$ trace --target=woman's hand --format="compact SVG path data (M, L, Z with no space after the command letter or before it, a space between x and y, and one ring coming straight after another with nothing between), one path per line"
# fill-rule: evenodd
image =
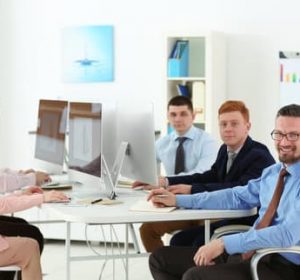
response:
M49 202L64 201L68 202L70 200L68 196L67 196L62 192L53 190L51 191L44 192L43 197L44 197L43 201L45 202Z
M43 193L43 189L42 191L41 187L37 186L30 186L32 187L27 187L22 190L22 193L27 195L36 194L34 193L39 193L39 194Z

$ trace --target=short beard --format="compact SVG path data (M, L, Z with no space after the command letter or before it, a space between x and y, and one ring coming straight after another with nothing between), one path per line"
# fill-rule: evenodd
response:
M286 164L292 164L296 162L300 161L300 156L296 157L286 156L280 156L279 154L279 161Z

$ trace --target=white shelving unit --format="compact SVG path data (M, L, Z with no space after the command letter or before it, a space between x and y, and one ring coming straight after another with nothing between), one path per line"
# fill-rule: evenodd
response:
M166 69L165 73L166 77L166 93L167 101L174 96L178 95L177 84L187 85L195 108L198 113L195 121L195 125L203 128L210 133L217 139L219 139L217 111L219 107L226 99L226 47L224 34L219 32L208 32L204 33L194 32L183 32L179 34L175 33L166 35L166 57L165 61ZM177 40L188 40L188 76L172 77L168 76L169 58Z

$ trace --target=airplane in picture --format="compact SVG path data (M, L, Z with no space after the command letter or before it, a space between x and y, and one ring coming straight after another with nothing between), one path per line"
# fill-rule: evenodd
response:
M97 60L89 59L87 53L87 48L85 45L84 52L84 58L82 59L75 60L74 62L79 64L80 66L85 67L94 66L92 65L96 64L100 62Z
M89 59L85 57L84 59L75 60L75 63L79 63L81 67L82 66L85 67L89 66L93 66L92 65L99 62L100 61L96 60Z

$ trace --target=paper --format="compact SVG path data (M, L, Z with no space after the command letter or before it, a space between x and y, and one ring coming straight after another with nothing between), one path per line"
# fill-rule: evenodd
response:
M155 207L152 203L152 202L144 200L140 200L135 203L135 204L130 207L130 211L150 212L158 212L165 213L170 212L176 209L176 207L165 207L159 208L161 207Z

